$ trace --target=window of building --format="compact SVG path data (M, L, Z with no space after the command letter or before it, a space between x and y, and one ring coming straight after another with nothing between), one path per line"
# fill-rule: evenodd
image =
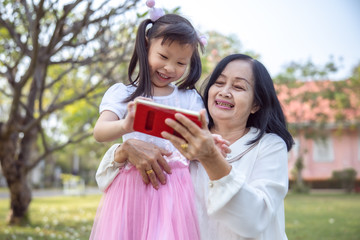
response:
M299 157L300 153L300 142L298 138L294 138L294 144L291 151L293 152L293 155L295 159Z
M313 151L313 157L314 161L319 162L330 162L334 161L334 152L332 140L331 138L326 138L322 139L318 139L314 140Z

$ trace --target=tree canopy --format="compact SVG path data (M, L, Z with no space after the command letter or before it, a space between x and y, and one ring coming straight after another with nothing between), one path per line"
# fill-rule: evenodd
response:
M5 0L0 2L0 99L1 103L0 126L0 158L2 170L11 193L11 206L12 214L10 222L15 223L23 219L31 199L31 192L26 180L27 173L46 157L70 144L77 143L90 136L94 111L87 106L96 105L105 88L112 82L124 78L124 65L128 61L132 46L137 18L135 13L138 0L108 1L97 1L77 0L73 1L43 0L36 1L24 0ZM87 121L78 121L79 117Z

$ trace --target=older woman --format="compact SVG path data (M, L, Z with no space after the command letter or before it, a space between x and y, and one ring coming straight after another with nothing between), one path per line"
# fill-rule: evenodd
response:
M173 144L186 157L192 161L190 168L196 194L197 207L202 239L241 239L282 240L287 239L285 232L284 209L284 201L288 188L287 152L292 148L293 140L286 128L285 118L276 94L271 77L265 67L259 62L246 55L234 54L225 58L217 65L208 82L204 91L204 103L209 115L209 122L207 127L204 110L201 114L203 123L202 129L180 114L176 114L176 121L167 118L166 123L182 135L183 139L165 132L161 133L163 137L170 140ZM149 169L162 167L165 171L143 177L145 183L151 182L155 187L158 178L165 185L166 176L170 171L166 163L163 159L164 151L154 146L133 140L111 148L103 160L104 164L99 168L97 180L104 186L109 185L112 177L117 173L116 169L117 163L132 162L141 173ZM212 134L218 134L230 142L231 153L224 157L214 140Z

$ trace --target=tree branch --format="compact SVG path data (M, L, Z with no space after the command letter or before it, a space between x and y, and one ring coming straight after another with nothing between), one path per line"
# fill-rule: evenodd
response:
M62 149L71 144L73 144L78 143L91 136L92 136L92 133L85 133L77 139L74 139L72 138L76 136L74 134L69 140L62 144L55 146L51 148L47 148L42 155L38 156L33 162L26 167L26 171L29 171L35 167L35 166L49 155L56 151L58 151Z
M11 23L7 21L6 21L2 18L0 18L0 25L4 26L8 31L10 35L15 42L17 46L21 49L22 52L29 53L28 48L27 50L26 45L21 42L21 35L17 33L15 29L16 29L14 25Z
M71 67L65 70L59 74L57 78L45 86L45 89L49 89L55 84L63 79L63 77L64 77L73 70L74 70L76 66L73 64L72 63Z
M24 132L24 134L31 130L32 128L40 123L42 119L52 113L57 110L63 109L64 107L73 103L81 99L85 99L87 96L89 94L97 89L97 87L102 83L100 82L98 83L81 94L80 94L75 97L61 102L57 104L55 104L49 105L48 109L42 113L39 117L31 121L20 130L23 132Z
M77 1L71 4L68 4L63 7L63 13L56 23L56 25L53 33L48 45L47 50L46 52L49 53L54 50L55 47L57 43L67 35L67 34L64 33L64 27L66 20L67 17L71 12L78 4L82 2L82 0L77 0Z

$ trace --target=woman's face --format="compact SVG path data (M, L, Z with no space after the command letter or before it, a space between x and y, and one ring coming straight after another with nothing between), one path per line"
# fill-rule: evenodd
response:
M213 85L209 88L208 103L209 112L214 121L215 127L221 121L225 121L226 125L232 127L236 126L245 128L247 120L250 114L256 112L257 108L254 104L254 81L251 64L249 62L242 60L234 60L228 64Z
M148 58L150 67L150 75L152 83L154 87L154 91L161 91L168 88L168 84L175 81L179 80L183 75L185 73L186 69L190 62L193 52L193 48L191 45L187 44L182 45L175 41L170 44L167 42L161 44L163 39L161 38L150 40L150 46L148 54Z

